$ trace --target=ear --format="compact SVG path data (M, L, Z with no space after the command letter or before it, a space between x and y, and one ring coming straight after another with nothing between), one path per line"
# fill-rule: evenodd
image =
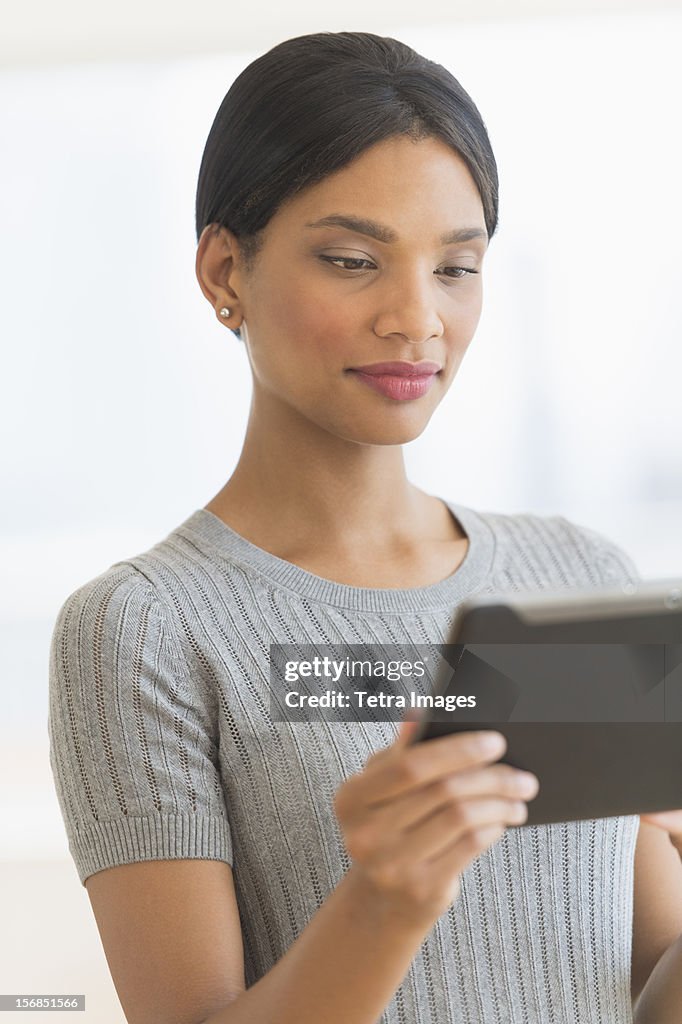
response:
M237 238L226 228L216 223L211 223L203 229L198 243L195 264L195 272L202 292L211 305L219 322L234 331L238 327L243 315L238 289L239 277L237 258L239 247ZM229 317L221 316L220 310L225 307L229 308L231 312Z

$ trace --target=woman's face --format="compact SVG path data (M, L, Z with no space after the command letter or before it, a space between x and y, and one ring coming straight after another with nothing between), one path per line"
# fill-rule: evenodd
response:
M247 331L242 330L254 378L256 410L291 413L338 437L364 444L402 444L420 435L451 384L478 325L482 303L482 263L488 240L480 194L463 160L444 143L431 137L418 142L400 135L375 145L342 169L287 201L266 226L264 243L253 271L245 275L237 258L229 273L229 288L236 294ZM441 368L423 394L403 400L372 388L353 368L384 361L417 362L431 360ZM331 217L374 223L380 231L367 224L318 223ZM477 235L461 241L442 239L457 232Z

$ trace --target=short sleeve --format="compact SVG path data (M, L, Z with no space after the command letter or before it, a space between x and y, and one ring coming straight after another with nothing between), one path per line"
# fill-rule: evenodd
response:
M622 548L603 534L589 527L575 523L563 517L556 517L567 532L572 535L578 553L585 562L591 576L596 578L597 585L635 583L642 578L640 572L629 554Z
M232 841L219 770L217 721L198 683L194 686L170 616L149 581L129 563L119 563L72 593L59 610L50 645L48 731L51 768L71 853L82 885L90 875L105 868L137 861L184 858L217 859L232 863Z

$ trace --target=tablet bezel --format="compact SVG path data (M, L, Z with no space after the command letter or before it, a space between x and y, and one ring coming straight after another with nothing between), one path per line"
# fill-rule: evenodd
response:
M500 760L534 772L540 779L543 772L554 782L556 801L546 791L528 804L528 818L522 826L648 812L682 807L682 722L598 723L443 722L441 714L436 721L425 711L410 741L416 743L453 732L493 729L506 735L509 748ZM596 587L480 595L467 600L458 608L446 644L465 648L466 644L554 642L649 643L682 644L682 577L675 577ZM579 739L600 775L590 775L590 765L578 764L582 780L589 790L581 800L562 780L548 758L553 750L564 750L567 765ZM454 677L451 669L445 664L432 686L431 694L445 694ZM607 774L622 757L623 791L619 792L615 778ZM608 747L610 762L600 764L601 752ZM665 766L668 775L656 776L656 763ZM674 769L677 778L668 777Z

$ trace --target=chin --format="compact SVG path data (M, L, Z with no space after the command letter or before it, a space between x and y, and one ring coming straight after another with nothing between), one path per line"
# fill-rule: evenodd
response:
M355 422L346 429L341 428L331 431L338 436L358 444L392 446L407 444L420 436L428 424L428 418L412 424L381 423L381 417L377 416L374 423L362 426Z

